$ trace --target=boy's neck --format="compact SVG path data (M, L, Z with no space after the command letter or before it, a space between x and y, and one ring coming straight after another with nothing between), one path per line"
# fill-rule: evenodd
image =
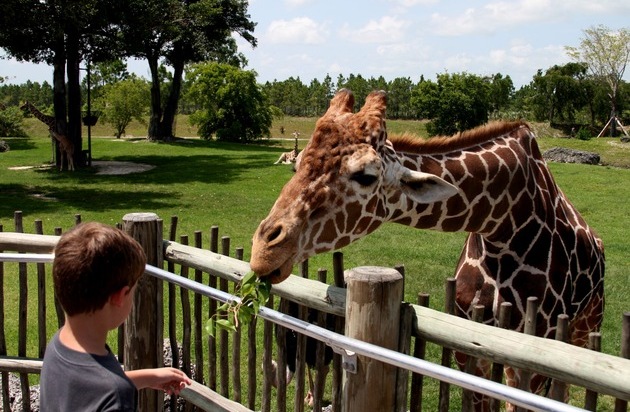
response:
M66 316L66 320L60 331L59 336L61 343L65 346L75 351L99 355L106 355L108 352L106 348L106 342L108 331L108 327L102 327L99 317L92 314L82 314L73 316Z

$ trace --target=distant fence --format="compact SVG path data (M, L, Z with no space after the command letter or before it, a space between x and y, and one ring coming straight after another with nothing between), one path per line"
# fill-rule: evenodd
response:
M280 372L286 370L282 344L274 350L273 323L256 321L234 334L218 333L216 339L203 334L203 325L216 311L216 301L195 292L191 298L188 290L155 278L158 298L151 298L156 305L151 312L141 311L126 323L133 323L133 332L148 333L143 325L150 317L158 325L165 325L152 335L129 337L129 329L121 328L118 334L119 356L127 367L156 366L162 362L154 355L161 352L162 336L170 342L171 360L199 382L182 396L198 405L212 397L214 406L226 401L225 410L239 410L237 404L247 405L243 410L304 410L306 336L298 334L294 400L288 401L284 373L278 373L279 389L272 391L271 362L275 352ZM442 364L450 366L453 349L494 362L493 379L501 382L503 363L554 378L551 394L557 398L564 392L561 388L563 382L586 388L584 408L595 411L598 393L613 396L616 412L626 411L630 393L630 360L576 347L557 341L542 339L471 322L421 306L404 303L399 309L400 328L395 350L423 359L427 341L442 346ZM44 263L36 263L35 275L29 275L27 263L18 263L15 271L19 279L17 356L8 357L5 333L5 296L0 298L0 369L2 373L3 410L9 410L8 371L20 372L20 383L23 394L28 394L28 373L38 373L37 364L53 331L46 329L52 290ZM249 269L247 262L229 257L230 238L218 236L218 227L211 228L209 250L202 249L202 232L195 232L194 245L189 247L186 235L175 242L177 219L172 218L168 240L163 241L161 220L153 223L156 233L151 237L157 267L165 267L168 271L206 286L228 292L230 282L237 282ZM336 286L308 279L308 264L300 265L300 276L292 276L286 281L273 287L273 295L281 300L275 306L284 307L287 300L300 304L299 319L306 320L307 308L317 310L321 326L325 316L334 316L335 331L353 330L344 326L347 303L343 275L343 256L335 252L332 271ZM314 388L314 411L321 407L325 392L336 411L351 410L352 405L343 404L342 374L353 367L351 359L359 365L370 361L362 355L348 358L348 353L337 347L330 374L326 375L322 357L317 361ZM421 373L410 374L404 369L394 368L392 411L419 411L427 401L423 396L423 377ZM50 253L58 236L22 234L21 214L15 213L15 233L0 233L0 251ZM35 276L37 280L37 349L27 354L27 330L33 329L28 314L28 281ZM441 378L439 406L430 409L449 410L449 380L425 370L424 375ZM132 356L138 364L129 366L129 352L139 340L155 346L144 359L136 350ZM630 312L624 315L623 356L627 358L630 345ZM462 396L462 410L470 409L471 389L480 391L480 387L461 385L467 387ZM143 405L159 405L162 401L154 391L142 391L148 393ZM454 299L454 279L447 282L447 312ZM6 277L4 265L0 262L0 287L5 290ZM275 339L281 339L287 330L279 326ZM318 279L325 280L328 271L318 270ZM598 334L592 334L592 346L598 348ZM30 410L28 396L23 396L24 410ZM63 322L62 314L56 306L57 323ZM427 305L428 297L420 294L419 303ZM40 220L35 222L36 232L43 233ZM171 410L176 409L176 399L170 399ZM236 256L242 259L243 249L236 249ZM527 407L537 410L535 396L532 404ZM495 401L491 407L498 408L501 404ZM323 356L323 343L317 353ZM189 410L193 405L189 403L183 409ZM272 298L267 306L275 307ZM406 370L419 371L408 365ZM146 406L144 410L156 410Z

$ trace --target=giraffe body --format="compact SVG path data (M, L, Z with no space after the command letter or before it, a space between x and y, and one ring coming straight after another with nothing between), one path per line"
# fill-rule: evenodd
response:
M537 318L537 336L554 337L558 314L569 315L571 342L584 347L590 332L598 330L602 320L604 257L602 242L557 186L539 150L534 136L527 125L519 122L494 124L447 138L435 138L427 141L405 138L388 140L384 118L386 99L383 92L372 93L359 113L352 114L354 99L349 91L342 90L334 97L326 114L318 121L312 137L296 164L296 173L283 189L268 216L262 221L253 238L251 268L260 276L269 276L273 283L281 281L289 275L293 265L315 254L340 248L373 231L386 221L423 229L470 232L456 269L458 315L470 318L474 305L485 305L484 322L492 325L498 320L498 308L503 301L513 304L512 329L522 332L527 297L536 296L541 306ZM508 384L518 385L518 371L507 369ZM545 381L536 375L531 382L532 390L539 391ZM476 403L479 410L488 404Z
M296 163L299 154L298 145L298 138L300 134L296 130L293 134L295 141L294 147L292 151L282 153L279 158L274 164L278 164L282 163L285 164L289 164Z
M58 142L61 156L60 163L60 170L63 170L65 164L67 163L69 171L74 171L74 146L70 140L64 135L58 133L53 129L49 129L50 133L53 138Z
M48 126L49 132L52 138L58 143L61 156L60 163L60 170L62 170L67 161L68 168L70 171L74 171L74 146L68 137L63 134L57 132L56 127L56 119L52 116L46 115L39 110L30 102L26 101L21 107L21 109L25 109L29 111L39 120Z
M294 149L293 151L287 152L282 153L278 159L274 164L288 164L295 163L298 155L299 153L298 151Z

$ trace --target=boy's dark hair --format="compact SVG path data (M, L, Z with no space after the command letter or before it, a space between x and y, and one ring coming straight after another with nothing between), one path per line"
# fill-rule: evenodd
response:
M60 303L67 315L71 316L83 313L88 313L101 309L111 295L126 286L133 286L144 272L146 259L143 249L134 239L119 229L95 222L81 223L62 235L55 249L55 255L53 263L53 278L55 291Z

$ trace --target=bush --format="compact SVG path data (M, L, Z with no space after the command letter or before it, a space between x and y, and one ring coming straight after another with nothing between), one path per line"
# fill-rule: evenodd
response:
M580 128L576 134L575 137L580 140L589 140L593 137L592 136L588 129L582 128Z
M26 133L23 129L23 115L19 108L15 107L9 107L4 110L0 110L0 137L25 137Z

